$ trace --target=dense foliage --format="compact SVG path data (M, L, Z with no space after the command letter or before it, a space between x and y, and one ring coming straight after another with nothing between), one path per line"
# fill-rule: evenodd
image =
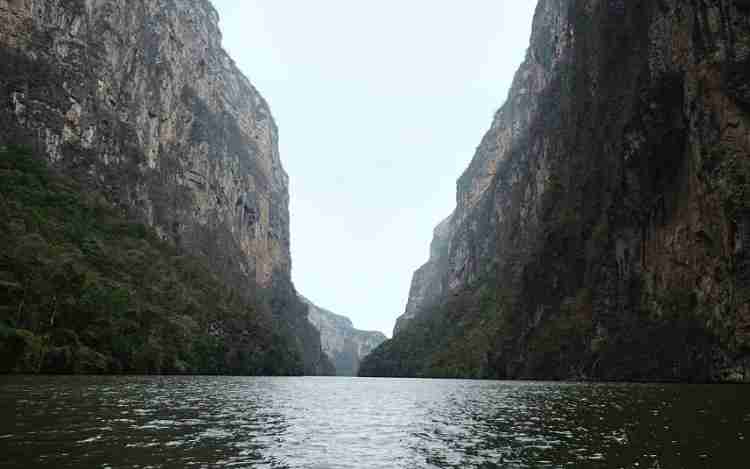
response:
M386 341L364 358L360 366L359 376L433 377L450 378L494 378L499 376L490 367L490 354L496 337L506 320L506 315L503 310L503 290L485 288L469 288L460 294L446 298L445 302L426 309L390 340Z
M486 282L482 288L470 288L423 312L393 338L383 343L362 361L359 376L452 378L529 379L665 380L689 378L700 381L708 380L710 352L717 339L704 328L696 316L684 314L689 307L690 297L683 292L672 292L653 299L654 306L660 308L659 315L647 310L638 315L620 318L617 328L607 335L600 335L593 320L590 291L584 289L561 305L559 309L530 315L514 310L511 299L504 289L491 287Z
M0 152L0 352L0 372L126 373L169 373L302 374L301 351L287 325L270 313L269 298L251 303L226 287L205 267L206 263L161 240L149 227L131 220L97 193L83 190L76 182L53 172L44 162L20 147L1 147Z

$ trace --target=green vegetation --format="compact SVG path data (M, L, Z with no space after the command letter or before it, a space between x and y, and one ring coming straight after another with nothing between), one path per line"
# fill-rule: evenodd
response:
M533 325L531 316L514 312L511 293L507 288L497 287L494 278L488 278L473 288L450 299L443 305L425 312L398 335L374 351L367 357L360 370L360 375L472 378L544 377L562 379L583 374L572 365L585 361L593 330L591 293L583 288L576 297L566 302L555 312L547 312L540 326ZM524 347L525 362L518 363L519 347Z
M575 295L563 299L558 307L529 310L514 304L508 291L486 279L482 284L446 299L441 305L424 311L396 336L369 354L361 365L360 376L480 378L570 379L707 381L711 379L711 353L719 339L707 327L696 307L695 295L687 289L668 290L652 297L644 308L631 314L595 319L592 291L586 288L579 289Z
M442 304L425 310L394 338L385 342L366 357L360 366L359 375L364 376L436 377L443 378L487 378L500 377L492 365L492 358L498 336L513 325L510 319L509 294L506 290L495 286L493 275L458 295L451 296Z
M591 292L585 288L581 288L575 298L565 299L557 311L549 312L543 320L542 324L530 331L527 348L527 361L524 366L535 376L546 376L560 379L573 377L582 378L587 376L586 364L590 362L589 348L594 332L594 327Z
M713 156L720 161L717 181L722 198L729 215L735 220L750 211L750 159L744 155L730 152L723 150L716 150L717 156Z
M20 147L0 147L0 296L0 372L46 373L180 373L301 374L302 356L287 327L272 317L265 303L251 304L223 285L200 260L159 239L150 228L128 219L96 192L85 191L75 182L51 171L45 163Z

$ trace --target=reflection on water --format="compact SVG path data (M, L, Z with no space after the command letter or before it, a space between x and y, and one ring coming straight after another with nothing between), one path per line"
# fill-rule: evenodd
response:
M639 385L604 385L441 380L408 380L327 378L101 377L0 377L0 467L218 467L287 468L612 468L700 468L733 467L745 457L750 431L750 388L737 386Z

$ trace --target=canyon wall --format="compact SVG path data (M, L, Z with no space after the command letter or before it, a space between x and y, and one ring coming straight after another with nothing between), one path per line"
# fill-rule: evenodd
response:
M354 328L352 322L348 317L336 314L330 311L317 306L304 297L300 296L301 301L308 306L308 319L320 333L322 349L333 364L337 376L356 376L362 359L378 346L386 340L386 336L379 331L363 331Z
M161 238L202 259L227 284L260 308L269 310L274 322L295 344L304 358L304 371L314 375L322 365L319 336L306 319L306 307L298 301L290 277L288 178L279 158L277 128L266 102L222 48L218 14L208 0L0 0L0 135L0 143L30 145L60 171L105 194L110 201L156 230Z
M504 103L457 185L457 208L436 231L430 261L415 273L406 313L399 319L393 339L374 351L362 366L361 375L500 377L508 378L750 381L750 20L750 5L744 0L634 0L540 0L536 10L530 46Z

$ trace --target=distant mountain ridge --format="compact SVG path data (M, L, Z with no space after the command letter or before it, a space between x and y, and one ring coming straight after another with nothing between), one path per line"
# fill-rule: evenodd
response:
M380 331L363 331L354 328L351 320L347 317L319 307L300 294L299 299L308 306L308 320L320 332L322 349L332 362L336 370L336 374L340 376L357 376L361 360L388 338Z

